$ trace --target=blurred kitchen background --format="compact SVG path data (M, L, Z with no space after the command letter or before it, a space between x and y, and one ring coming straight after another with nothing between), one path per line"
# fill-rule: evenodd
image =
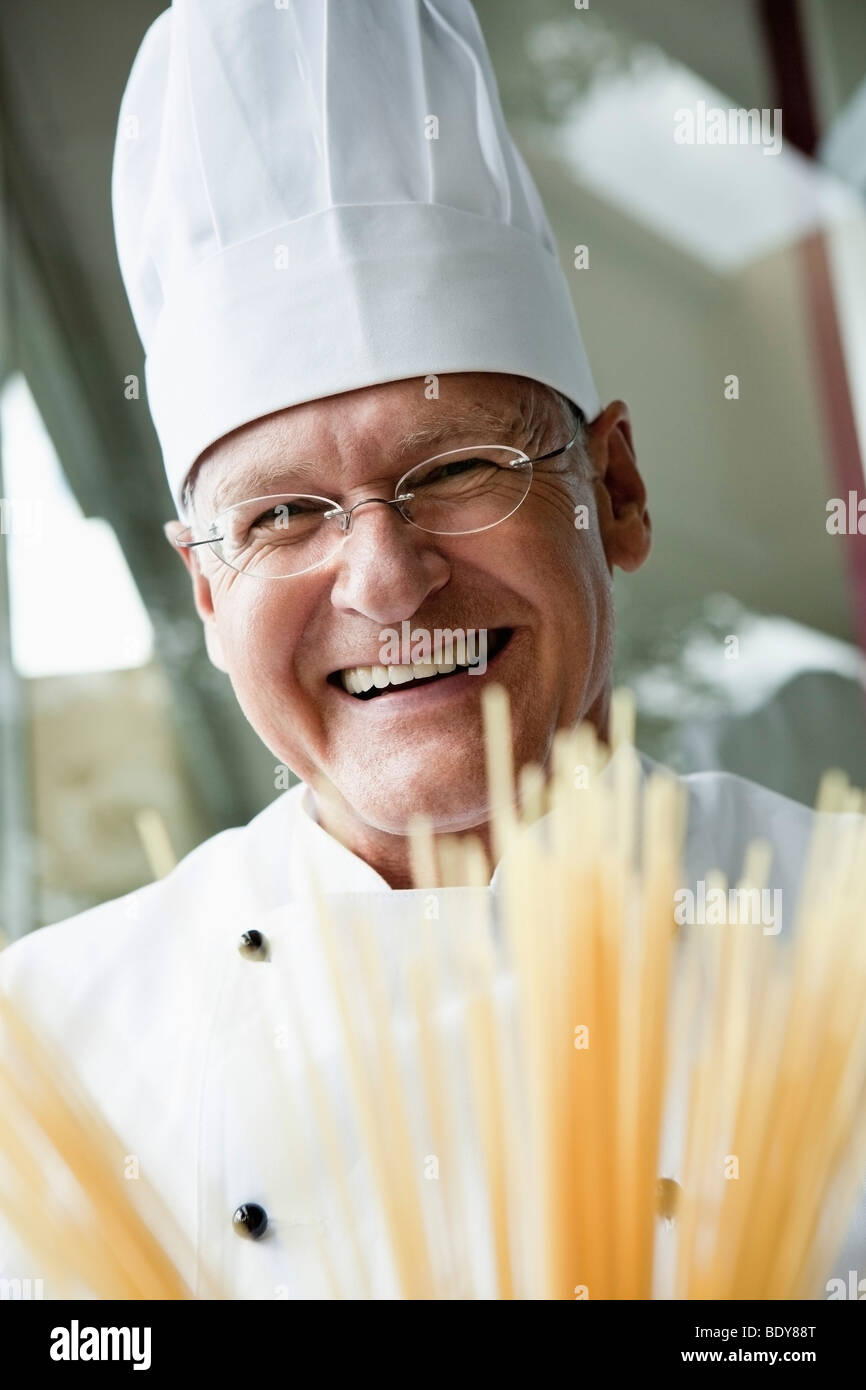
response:
M827 534L827 501L863 488L866 403L866 8L861 0L593 0L476 0L510 127L538 183L556 234L602 398L628 401L655 529L654 553L642 572L618 580L619 633L615 676L638 693L641 748L678 769L725 768L811 802L821 769L834 764L865 784L866 536ZM117 270L110 213L110 168L120 96L142 35L164 5L157 0L5 0L0 15L0 716L0 926L10 937L128 891L153 877L146 832L158 813L178 856L221 828L245 822L276 795L274 760L239 715L226 678L208 665L184 570L162 535L172 508L144 396L142 355ZM678 145L673 138L676 110L706 107L783 109L783 151L767 156L760 145Z

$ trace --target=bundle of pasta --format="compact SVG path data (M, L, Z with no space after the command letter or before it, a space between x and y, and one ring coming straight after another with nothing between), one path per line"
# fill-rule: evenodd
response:
M400 894L400 915L388 925L319 893L307 956L296 921L290 936L298 945L262 972L257 1060L284 1155L279 1177L311 1236L285 1252L304 1296L436 1298L797 1298L817 1296L849 1221L866 1161L866 938L858 923L866 886L866 821L859 815L820 816L803 880L795 931L778 939L751 925L677 928L673 903L681 885L685 808L680 784L661 771L645 777L632 744L633 711L626 695L615 696L611 754L586 726L558 735L548 771L524 767L515 786L505 692L485 691L484 716L496 876L476 838L434 836L422 821L412 826L413 871L420 893ZM112 1211L123 1234L121 1262L89 1248L84 1270L80 1234L55 1240L46 1215L37 1222L41 1251L65 1258L102 1293L127 1297L158 1286L183 1293L151 1230L129 1210L114 1181ZM109 1136L51 1084L50 1064L30 1040L43 1089L13 1088L51 1144L62 1150L104 1225ZM27 1200L4 1204L33 1243L35 1211L45 1194L38 1163L7 1119L0 1130L0 1151L10 1155ZM818 810L862 812L861 800L839 775L827 775ZM767 848L757 843L746 858L740 890L760 890L769 869Z
M526 767L514 788L505 692L485 691L486 744L497 872L493 887L483 846L471 837L435 837L422 822L413 827L414 875L424 893L406 901L395 931L358 915L336 917L321 894L317 922L335 1001L333 1039L320 1011L305 1024L291 960L271 996L282 1001L294 991L296 1047L278 1054L293 1107L291 1181L319 1214L323 1286L339 1296L383 1295L416 1298L796 1298L818 1296L851 1215L866 1159L866 938L858 923L866 886L866 831L862 815L821 815L804 878L795 933L779 940L754 925L676 927L673 902L681 885L685 807L681 784L661 771L645 778L632 743L633 707L625 692L614 699L613 758L586 726L557 737L549 776ZM860 812L861 800L837 773L824 779L819 810ZM757 842L746 858L740 892L760 891L769 867L769 847Z
M118 1299L186 1299L193 1296L179 1269L190 1256L158 1195L141 1178L134 1184L124 1180L128 1159L119 1140L68 1067L58 1061L18 1007L0 993L0 1218L18 1242L18 1253L27 1259L24 1269L40 1271L36 1277L3 1268L4 1296L30 1298L48 1296Z

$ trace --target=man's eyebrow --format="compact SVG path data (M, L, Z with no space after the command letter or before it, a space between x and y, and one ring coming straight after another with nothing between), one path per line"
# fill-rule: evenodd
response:
M397 456L402 459L408 454L445 442L452 436L473 431L478 432L474 443L495 443L505 435L526 428L526 422L522 413L513 413L510 421L505 420L502 415L482 407L442 418L405 436L398 447Z
M268 489L283 482L289 473L301 481L319 468L319 462L307 459L298 459L292 462L281 455L263 462L240 468L224 477L215 487L212 502L213 507L218 511L226 498L233 494L237 500L269 495Z
M501 415L482 407L445 416L404 435L394 452L394 458L402 462L409 456L447 443L450 439L474 432L473 444L494 443L506 436L527 429L527 423L522 412L513 412L509 421ZM238 500L254 496L267 496L269 488L282 485L289 474L297 483L321 473L323 460L298 457L295 461L280 455L240 469L223 478L215 487L212 502L215 511L219 511L231 494Z

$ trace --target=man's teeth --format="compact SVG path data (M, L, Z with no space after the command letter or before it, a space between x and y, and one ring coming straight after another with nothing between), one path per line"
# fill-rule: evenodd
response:
M434 676L450 674L457 669L457 662L435 662L433 663L416 663L412 665L400 665L386 666L378 665L349 668L341 671L341 680L344 687L349 693L356 694L365 693L373 688L383 689L389 686L397 686L416 680L427 679Z

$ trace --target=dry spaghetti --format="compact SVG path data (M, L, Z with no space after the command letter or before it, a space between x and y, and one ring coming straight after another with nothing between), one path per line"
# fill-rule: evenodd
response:
M866 887L866 832L862 815L819 815L792 936L777 940L746 924L676 929L672 904L681 880L685 810L680 784L662 772L644 778L632 744L633 711L626 696L615 697L611 754L586 726L558 735L549 770L522 768L515 784L505 693L492 687L483 701L494 853L500 865L494 890L482 842L471 836L437 836L421 821L411 827L415 894L398 941L367 919L334 921L326 893L318 895L318 934L334 1020L326 1046L313 1034L289 969L270 994L291 1017L291 1047L278 1053L270 1043L276 1018L263 1015L260 1057L285 1125L285 1182L324 1217L316 1232L308 1296L436 1298L797 1298L817 1296L846 1228L866 1161L866 942L858 921ZM27 1058L28 1078L1 1066L0 1152L12 1185L0 1190L4 1213L43 1262L106 1297L185 1297L190 1293L159 1240L157 1219L134 1206L117 1173L119 1144L81 1096L57 1080L39 1040L4 1006L6 1031ZM46 1200L48 1152L72 1174L80 1204L62 1213ZM819 811L863 813L861 799L836 775L824 780ZM753 846L738 889L761 889L768 871L766 846Z

